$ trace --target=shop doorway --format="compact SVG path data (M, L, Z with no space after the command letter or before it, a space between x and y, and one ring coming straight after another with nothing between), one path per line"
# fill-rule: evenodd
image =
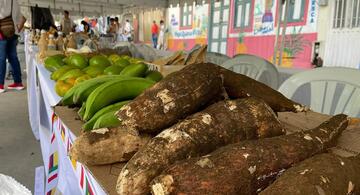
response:
M208 48L209 51L214 52L221 53L226 55L227 48L228 28L229 19L230 7L230 0L220 0L222 1L211 0L210 15L209 33L208 38L209 36L208 43L209 43Z

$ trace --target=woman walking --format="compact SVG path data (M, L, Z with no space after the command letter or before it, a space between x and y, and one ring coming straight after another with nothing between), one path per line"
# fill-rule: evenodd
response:
M17 54L17 50L18 34L23 28L26 18L21 14L19 6L17 0L0 0L0 93L5 92L4 84L5 80L6 68L6 59L8 59L12 68L14 83L6 88L11 89L21 90L25 88L22 83L21 74L21 70L20 65Z

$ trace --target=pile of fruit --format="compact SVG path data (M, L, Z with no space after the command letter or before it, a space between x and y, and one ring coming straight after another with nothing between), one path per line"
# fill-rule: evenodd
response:
M107 127L115 127L121 123L115 116L115 111L119 110L124 105L150 87L163 78L160 72L148 70L148 66L140 60L124 56L119 56L115 54L109 56L99 55L94 56L89 59L81 54L74 54L68 57L62 55L58 55L49 57L45 60L45 68L52 72L51 79L56 81L55 90L58 95L62 97L62 105L80 108L78 112L81 119L85 122L82 130L89 130Z

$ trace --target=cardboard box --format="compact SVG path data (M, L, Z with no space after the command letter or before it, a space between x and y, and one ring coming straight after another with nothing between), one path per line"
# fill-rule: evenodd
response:
M284 124L286 129L287 129L287 133L292 133L298 131L314 128L326 120L330 118L330 116L317 113L313 112L301 113L291 113L285 112L283 113L278 113L280 121ZM349 156L353 156L360 153L360 120L357 119L357 121L350 125L348 127L342 134L340 138L336 147L331 149L332 152L345 157ZM104 188L104 190L110 194L116 194L116 182L119 174L121 170L125 163L114 163L116 164L97 166L88 166L88 169L96 179L100 185ZM81 133L80 129L83 123L79 119L76 110L65 107L57 106L55 108L55 112L67 127L78 137Z

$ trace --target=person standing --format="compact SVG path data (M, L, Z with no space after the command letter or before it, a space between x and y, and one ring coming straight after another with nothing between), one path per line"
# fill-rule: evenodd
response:
M24 26L26 19L21 13L17 0L0 0L0 53L0 93L5 92L4 84L5 80L6 68L6 59L8 59L12 68L14 83L6 87L9 89L23 90L24 88L21 77L21 70L20 65L17 54L18 33L20 33Z
M115 17L115 22L117 31L116 34L116 38L117 36L116 41L119 42L120 42L124 40L123 35L123 30L121 24L119 22L119 18L117 17Z
M60 30L62 31L64 35L69 35L69 33L74 31L75 24L74 23L70 18L69 15L69 13L66 9L64 12L64 17L61 22L60 26Z
M165 37L167 30L166 28L163 20L160 20L160 28L158 40L158 46L157 44L158 49L166 50L166 37Z
M110 23L108 28L107 33L114 34L116 34L117 30L116 23L115 24L115 19L114 18L110 18Z
M158 33L159 29L158 25L157 25L155 20L154 19L153 24L151 28L152 38L153 44L153 46L156 50L157 46L158 38Z
M126 19L124 30L124 34L126 39L130 42L132 40L131 35L133 34L131 34L133 30L133 28L130 23L128 19Z
M117 26L115 22L115 19L114 18L110 18L110 22L109 27L107 31L107 33L113 37L112 42L115 42L116 40Z

